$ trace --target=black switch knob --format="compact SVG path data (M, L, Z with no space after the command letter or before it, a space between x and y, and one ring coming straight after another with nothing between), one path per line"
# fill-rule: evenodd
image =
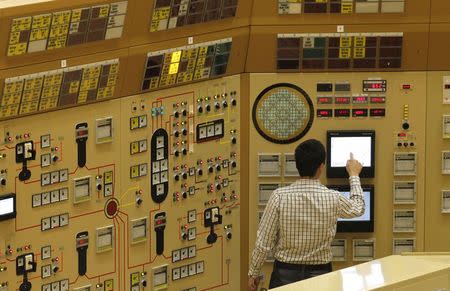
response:
M59 158L58 156L54 155L52 158L53 162L57 162Z
M58 266L54 266L53 269L53 273L57 273L59 269L59 267Z
M175 149L174 154L177 158L179 155L179 151L177 150L176 151Z
M396 145L399 147L403 146L402 145L402 143L400 142Z
M176 174L175 176L174 174L174 179L177 181L179 181L180 178L178 174Z
M409 129L409 127L410 127L408 122L404 122L402 125L402 128L405 130Z
M198 169L197 172L198 175L201 176L203 175L203 170L202 169Z
M231 102L232 106L236 106L237 104L237 100L236 99L232 99Z
M219 102L215 102L215 107L216 109L220 109L220 105Z
M187 111L185 108L182 112L182 114L183 116L187 116Z
M183 129L182 132L182 133L185 137L187 134L187 129Z
M220 165L216 165L216 171L221 171L221 166Z
M143 202L144 201L140 198L139 197L136 201L137 205L141 205Z
M213 173L214 170L212 166L209 166L208 169L209 173Z
M226 107L227 109L228 105L227 101L223 101L222 105L225 109Z
M187 233L182 233L181 236L183 240L186 240L187 238Z
M174 131L174 136L178 138L180 134L178 130L176 131Z
M5 178L1 178L0 180L0 184L3 186L7 185L6 184L6 179Z
M101 184L97 184L97 186L96 186L98 191L101 191L102 189L102 185Z
M147 280L143 280L142 282L142 286L145 287L147 286Z
M198 106L197 111L199 112L197 113L202 113L203 111L203 107L202 106Z
M227 233L226 237L229 241L232 237L232 233Z
M182 195L183 199L186 199L187 197L187 192L183 192Z
M183 173L182 175L183 179L187 180L186 179L188 178L188 174L187 173Z
M221 185L220 183L216 183L216 189L219 190L220 190L222 186Z
M237 164L236 161L232 161L231 164L232 167L235 168L236 168Z
M236 144L237 142L236 136L235 138L234 136L231 140L232 144Z
M187 151L184 147L182 150L183 155L187 155Z
M208 105L206 105L206 111L209 112L211 111L211 107L208 103Z
M179 113L177 110L174 114L174 116L175 118L179 118Z

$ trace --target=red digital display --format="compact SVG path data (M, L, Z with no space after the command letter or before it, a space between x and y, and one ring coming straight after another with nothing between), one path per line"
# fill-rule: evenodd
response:
M356 97L352 97L352 101L353 103L362 104L368 103L368 97L366 96L354 96Z
M385 92L386 90L387 84L386 80L363 80L363 92Z
M328 118L333 116L333 114L332 109L318 109L317 112L317 117L322 118Z
M352 116L355 117L367 117L368 115L368 109L352 109Z
M334 109L334 116L337 117L350 117L350 109Z
M385 103L385 97L370 97L370 103L376 104Z
M382 108L372 108L374 109L370 109L370 116L373 117L385 117L386 113L386 109Z
M317 97L317 103L320 104L332 104L332 97Z
M350 97L335 97L335 104L350 104Z

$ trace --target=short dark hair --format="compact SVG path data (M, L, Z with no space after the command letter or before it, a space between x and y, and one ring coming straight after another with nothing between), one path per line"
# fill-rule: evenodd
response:
M314 139L310 139L303 142L298 145L295 151L295 156L296 166L300 176L307 177L313 177L316 173L321 164L325 162L326 153L323 144L319 141Z

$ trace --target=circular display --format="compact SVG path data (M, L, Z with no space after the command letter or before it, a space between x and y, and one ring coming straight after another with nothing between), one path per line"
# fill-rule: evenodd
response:
M117 199L113 198L111 198L105 203L105 207L104 209L106 217L110 219L114 218L117 214L119 209L119 203Z
M259 134L269 141L274 143L285 144L295 142L304 136L309 130L312 125L314 117L314 111L312 102L306 92L299 87L288 83L279 83L271 86L263 90L257 97L253 106L252 115L253 123Z

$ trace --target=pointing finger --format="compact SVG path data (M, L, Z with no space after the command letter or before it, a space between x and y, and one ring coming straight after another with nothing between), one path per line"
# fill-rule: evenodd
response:
M354 158L354 156L352 152L350 152L350 160L353 160Z

